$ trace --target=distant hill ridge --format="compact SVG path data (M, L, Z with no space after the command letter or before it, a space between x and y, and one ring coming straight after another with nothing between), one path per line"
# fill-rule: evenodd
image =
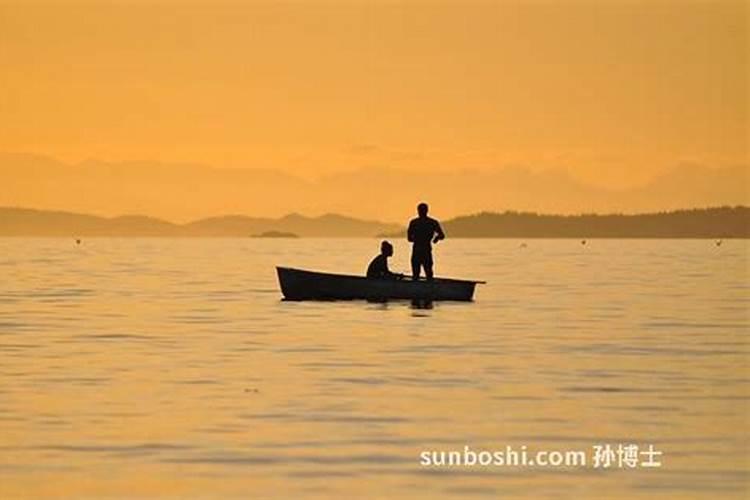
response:
M750 238L750 208L742 206L682 210L634 215L620 214L547 215L532 213L507 212L503 213L482 213L454 218L443 223L445 232L454 237L504 237L595 238L599 237L626 238Z
M237 165L233 167L150 161L118 161L91 160L79 163L68 163L44 156L0 151L0 206L31 207L48 210L64 209L71 212L114 214L137 212L170 221L198 220L208 214L272 214L273 218L288 213L347 213L354 206L359 218L406 223L403 219L420 199L433 202L436 213L444 218L487 211L499 212L511 209L541 213L572 214L589 212L602 213L647 213L691 207L750 206L750 165L746 162L735 165L705 165L690 163L656 166L650 178L629 186L595 185L583 181L562 168L545 169L540 166L487 165L481 168L450 166L426 172L423 168L351 165L343 170L311 177L295 175L288 172Z
M404 227L391 223L359 219L336 214L309 217L294 213L277 219L232 215L206 218L184 224L177 224L148 216L130 215L109 218L61 211L51 211L12 207L0 207L0 236L124 236L207 237L245 237L265 233L291 233L304 237L374 237L380 235L391 237L403 237ZM453 218L442 222L448 237L477 238L500 238L505 237L594 238L601 237L624 238L750 238L750 208L743 206L692 209L642 214L615 214L549 215L526 212L481 213Z
M372 237L380 233L397 231L400 225L359 219L329 213L318 217L308 217L297 214L291 214L278 219L231 215L207 218L183 224L177 224L148 216L130 215L110 218L62 211L51 211L12 207L0 207L0 236L138 236L193 237L247 237L257 234L272 232L292 233L304 237Z

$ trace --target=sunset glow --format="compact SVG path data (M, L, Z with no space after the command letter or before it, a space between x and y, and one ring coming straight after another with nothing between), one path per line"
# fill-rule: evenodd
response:
M379 168L445 173L467 170L490 173L516 166L534 172L566 172L577 182L601 189L637 188L686 163L713 169L735 167L732 185L748 183L748 11L746 2L654 1L365 2L344 0L332 2L46 2L3 2L0 6L0 152L41 154L72 165L92 158L103 162L197 163L219 168L269 169L313 181L329 174ZM220 204L207 202L196 212L126 204L76 207L63 195L28 196L20 191L13 197L5 193L0 203L120 214L142 209L178 219L220 213ZM571 203L568 195L548 207L530 196L513 203L517 208L575 210L621 208ZM285 212L262 200L236 209L274 215ZM315 210L320 202L311 191L300 204L290 203L290 210ZM0 163L1 180L11 182L17 177L13 162ZM336 209L347 213L372 216L342 202ZM186 192L166 190L164 199L182 199ZM472 192L452 192L456 200L470 200ZM635 209L658 208L658 203L633 204ZM456 211L472 209L471 204L457 202ZM175 175L190 181L190 169ZM490 209L515 208L504 205L484 207Z

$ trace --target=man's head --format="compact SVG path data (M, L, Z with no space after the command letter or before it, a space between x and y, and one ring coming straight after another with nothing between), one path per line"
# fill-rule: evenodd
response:
M393 247L391 243L387 241L382 241L381 246L381 253L387 257L389 257L393 255Z
M417 209L418 215L421 217L426 217L428 213L429 208L427 204L423 202L418 204Z

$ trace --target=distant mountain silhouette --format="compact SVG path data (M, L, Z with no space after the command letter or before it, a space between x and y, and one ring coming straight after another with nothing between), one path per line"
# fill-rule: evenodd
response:
M642 186L616 190L589 185L561 170L540 170L515 166L499 166L482 170L447 167L430 172L374 166L308 179L268 169L244 168L215 168L203 165L150 162L110 162L95 160L72 164L37 155L0 153L0 206L15 206L54 210L60 208L77 213L94 213L111 216L123 213L142 213L168 220L184 222L212 214L231 213L279 217L290 212L307 213L348 213L366 219L405 221L412 216L416 201L429 201L436 216L446 218L485 210L500 212L510 209L543 213L569 214L578 213L644 213L684 208L729 205L750 205L748 186L749 165L738 165L719 168L687 164L678 165Z
M109 218L66 212L0 207L0 236L59 236L63 237L94 236L235 237L246 237L255 235L290 234L307 237L402 237L405 231L399 225L358 219L330 213L319 217L308 217L298 214L290 214L279 219L257 218L236 215L203 219L185 224L176 224L151 217L134 215ZM739 206L684 210L634 215L613 214L545 215L527 212L482 213L445 220L443 226L449 238L512 238L557 237L586 238L608 237L617 238L750 238L750 207Z
M243 237L272 232L293 234L305 237L373 237L380 233L398 231L399 225L352 218L330 213L319 217L307 217L297 214L291 214L278 219L249 217L237 215L208 218L185 224L176 224L151 217L134 215L109 218L59 211L52 211L7 207L0 207L0 236L185 236L208 237Z

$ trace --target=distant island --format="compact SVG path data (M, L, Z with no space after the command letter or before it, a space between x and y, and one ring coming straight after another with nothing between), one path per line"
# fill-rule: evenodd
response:
M289 232L275 231L266 231L262 233L253 235L254 238L299 238L299 235Z
M66 212L20 208L0 207L0 236L56 236L60 237L103 236L216 237L245 237L249 234L264 238L299 237L370 237L403 238L406 232L402 225L354 218L331 213L314 218L292 214L276 219L235 215L207 218L184 224L178 224L146 216L134 215L109 218ZM509 211L502 213L487 212L444 220L442 224L449 238L750 238L750 208L742 206L682 210L642 214L613 214L553 215Z
M502 213L487 212L458 217L444 221L442 225L448 237L461 238L750 238L750 208L742 206L682 210L641 214L612 214L552 215L509 211ZM383 237L400 238L405 236L405 230L392 233L385 233Z
M632 215L618 214L548 215L532 213L507 212L503 213L484 213L460 217L447 221L444 226L446 233L455 237L508 238L520 237L529 238L750 238L750 208L742 206L683 210Z

